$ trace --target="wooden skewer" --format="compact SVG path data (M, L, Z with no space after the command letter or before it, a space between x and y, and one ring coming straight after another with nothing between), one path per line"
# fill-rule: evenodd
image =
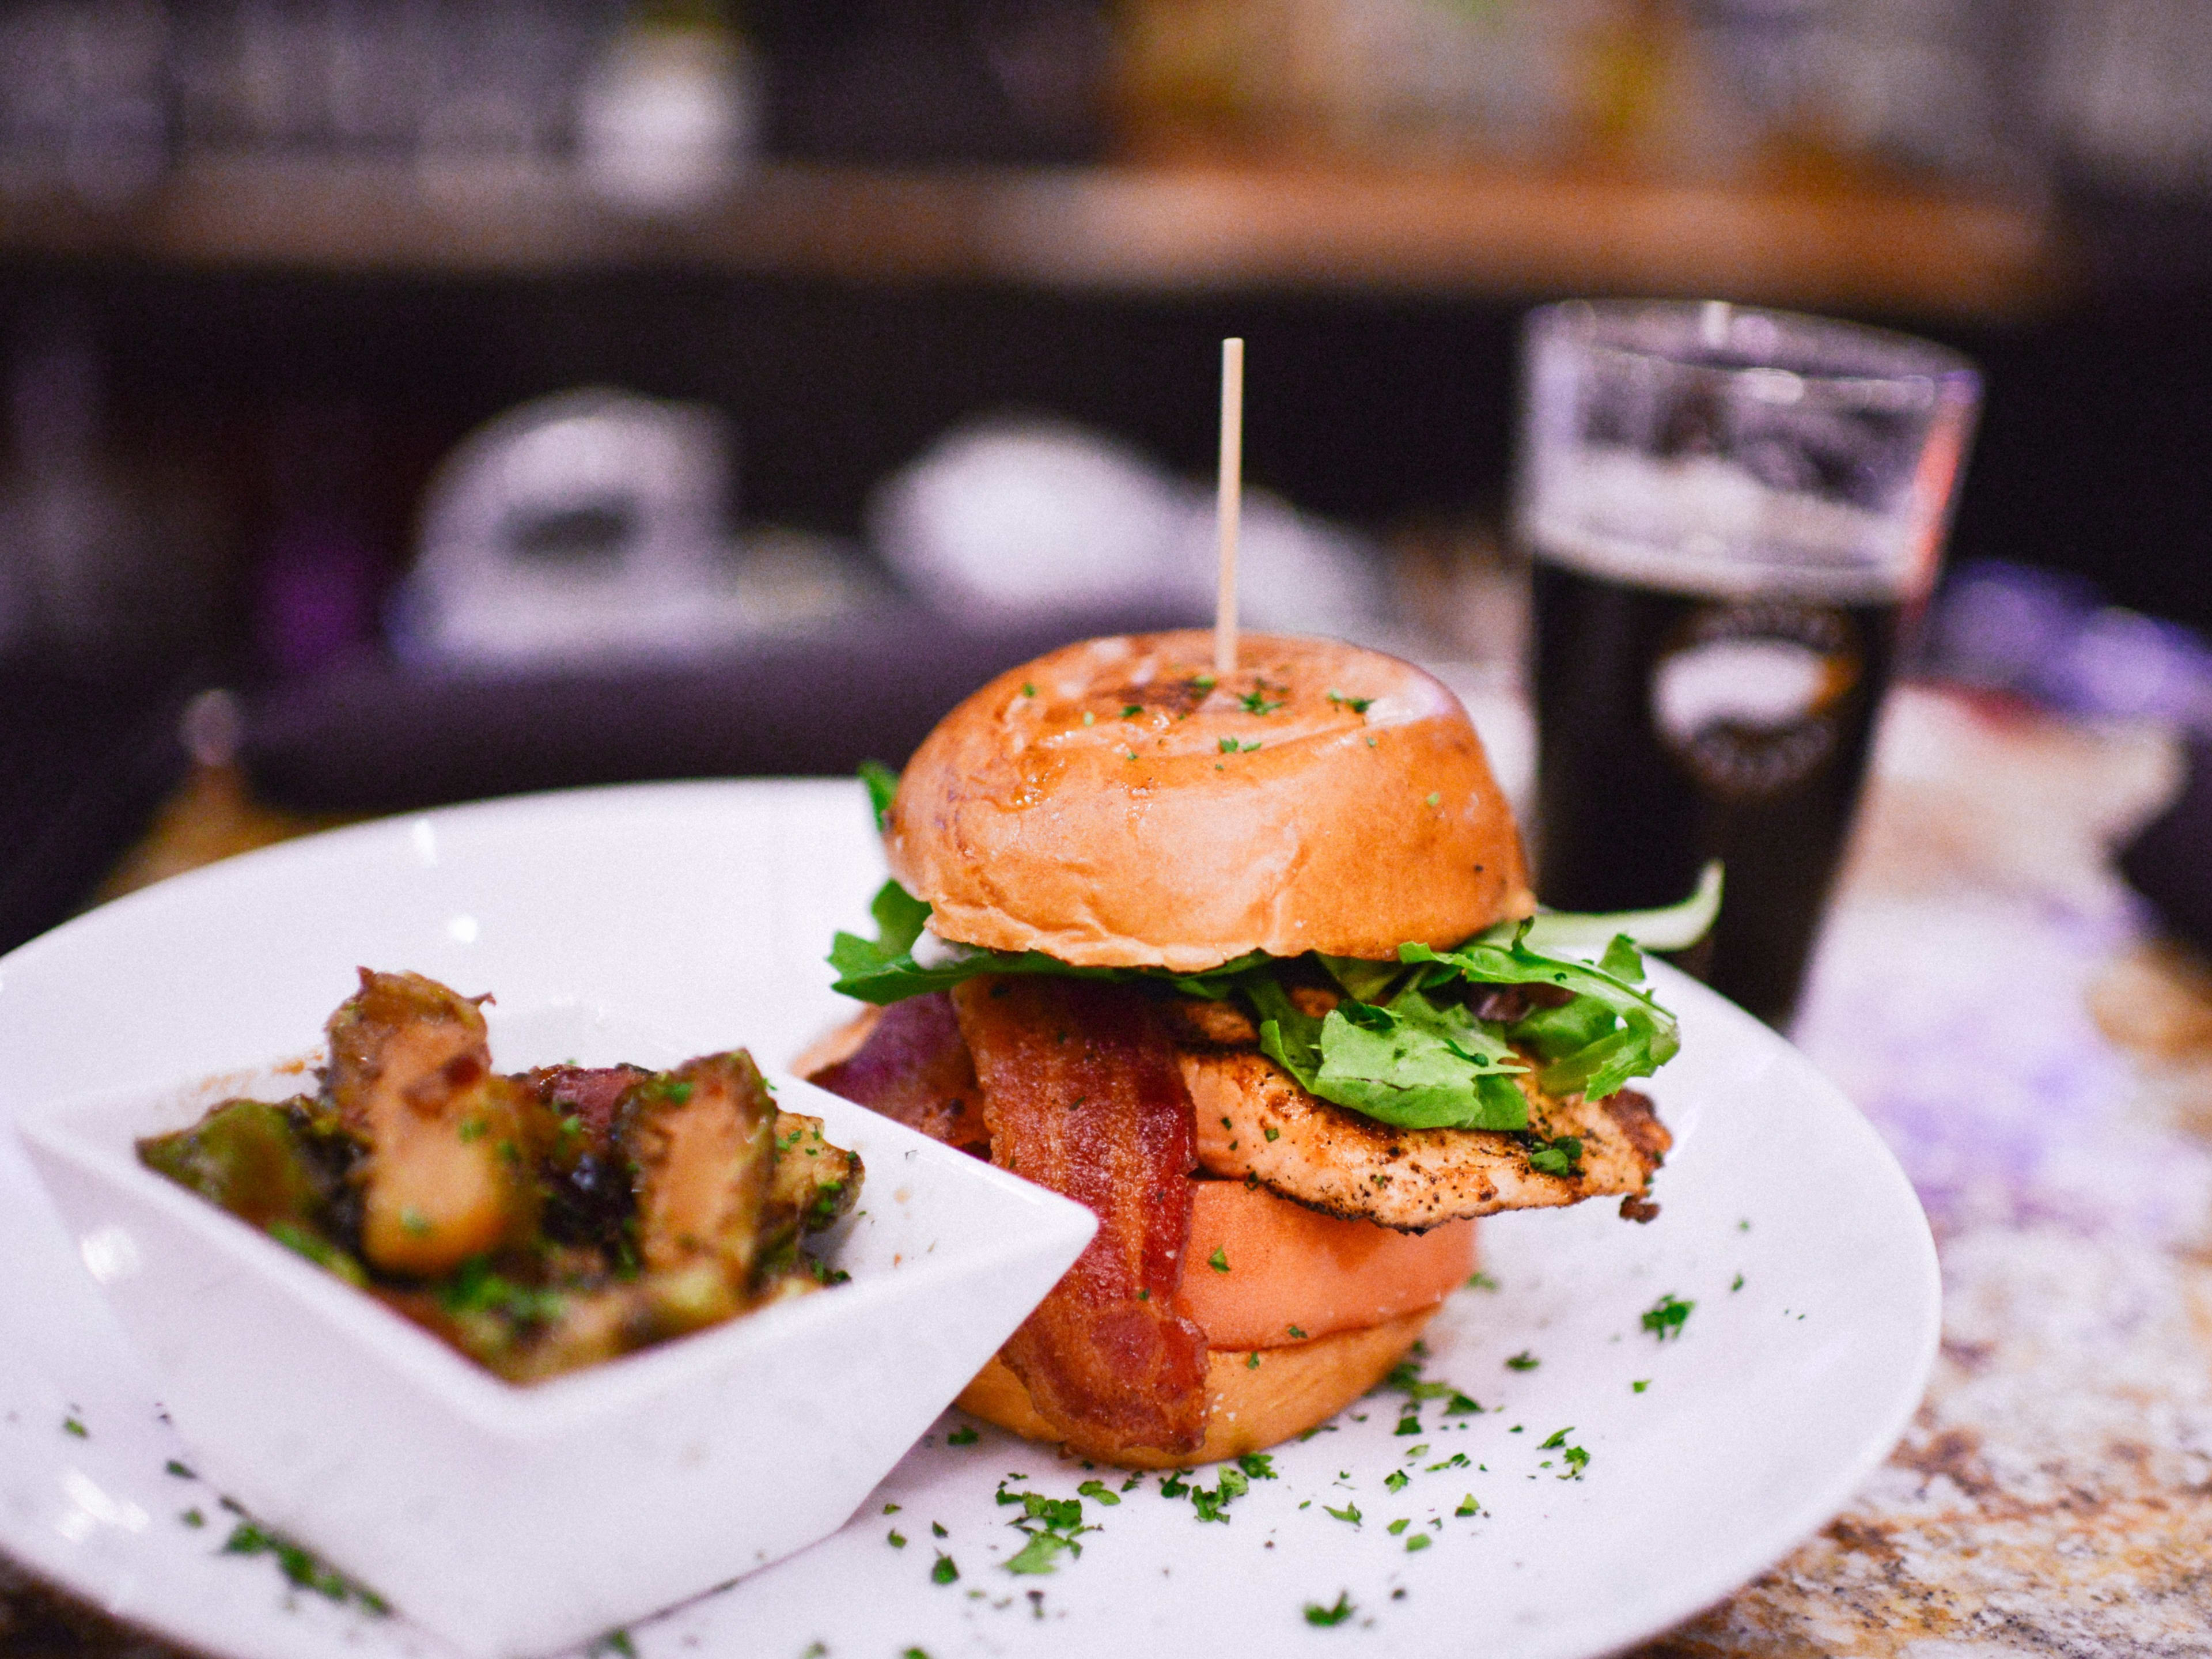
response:
M1235 672L1238 657L1237 555L1241 508L1241 468L1244 340L1232 337L1223 341L1218 501L1219 568L1215 632L1215 673L1224 678Z

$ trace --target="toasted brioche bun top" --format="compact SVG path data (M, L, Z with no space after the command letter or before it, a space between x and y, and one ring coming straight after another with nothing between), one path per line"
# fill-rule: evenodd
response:
M1517 832L1468 715L1443 684L1404 661L1328 640L1247 635L1237 672L1213 683L1211 634L1195 630L1083 641L1005 673L963 701L928 735L907 767L885 825L891 872L934 909L932 928L942 938L1005 951L1037 950L1073 964L1204 969L1255 950L1288 957L1308 951L1387 960L1407 941L1443 946L1534 908Z

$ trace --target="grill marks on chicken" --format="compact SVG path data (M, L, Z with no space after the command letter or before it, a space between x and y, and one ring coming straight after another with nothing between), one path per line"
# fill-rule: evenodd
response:
M1197 1325L1174 1311L1191 1224L1190 1176L1196 1165L1190 1102L1152 1000L1131 986L1036 976L975 979L951 993L959 1030L973 1058L994 1162L1086 1206L1100 1224L1087 1249L1002 1350L1001 1357L1025 1385L1039 1413L1074 1450L1109 1457L1138 1448L1177 1455L1203 1443L1208 1413L1206 1340Z
M1532 1142L1519 1134L1474 1130L1398 1128L1315 1098L1258 1052L1184 1050L1178 1059L1195 1109L1200 1162L1211 1174L1255 1180L1270 1190L1326 1212L1413 1231L1502 1210L1560 1206L1599 1195L1641 1196L1672 1140L1643 1097L1623 1094L1601 1102L1546 1097L1524 1078L1532 1135L1551 1142L1571 1136L1582 1143L1575 1175L1551 1174L1531 1166Z

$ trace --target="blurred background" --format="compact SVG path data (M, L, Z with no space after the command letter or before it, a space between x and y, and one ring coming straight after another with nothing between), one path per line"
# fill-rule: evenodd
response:
M1347 634L1446 666L1514 765L1524 578L1501 538L1522 312L1563 295L1710 295L1899 326L1971 352L1989 390L1926 665L2069 708L2212 726L2212 10L2194 0L755 0L746 6L586 0L13 0L0 33L0 949L161 870L342 817L515 790L639 777L846 770L865 756L894 762L976 679L1082 629L1203 618L1218 338L1248 337L1248 620Z

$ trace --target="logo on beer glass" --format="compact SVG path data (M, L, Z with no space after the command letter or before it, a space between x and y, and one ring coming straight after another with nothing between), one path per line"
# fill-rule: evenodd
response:
M1836 610L1779 601L1703 605L1677 627L1654 664L1650 689L1651 719L1664 744L1706 789L1723 797L1748 801L1779 794L1811 775L1831 757L1838 739L1838 708L1862 676L1863 659L1857 628L1849 615Z

